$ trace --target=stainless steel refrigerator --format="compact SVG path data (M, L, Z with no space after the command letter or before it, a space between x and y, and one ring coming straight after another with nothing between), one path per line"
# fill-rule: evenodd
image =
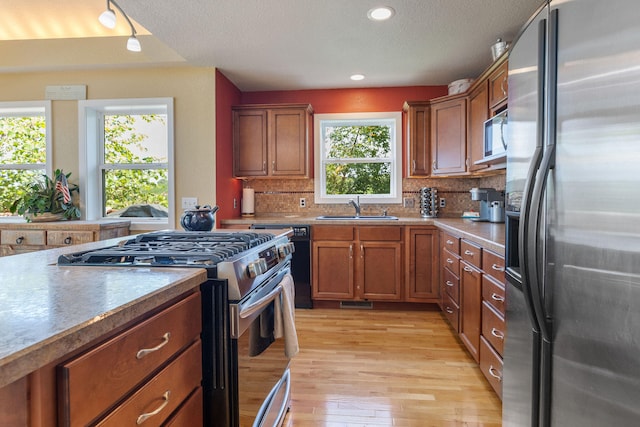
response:
M640 2L636 0L555 0L542 6L515 41L509 55L509 114L506 197L507 331L504 355L503 384L503 426L640 426Z

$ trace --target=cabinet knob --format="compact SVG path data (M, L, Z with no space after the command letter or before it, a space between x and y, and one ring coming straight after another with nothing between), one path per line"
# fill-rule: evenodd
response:
M452 287L455 285L452 282L447 280L445 283L448 287Z
M475 253L469 250L465 250L465 255L473 256L474 254Z
M24 237L22 236L18 237L16 240L16 244L22 244L24 241Z
M501 266L497 264L492 264L492 269L500 272L504 272L505 270L504 266Z
M505 298L500 295L496 294L497 293L492 293L491 297L494 301L503 302L505 301Z
M497 328L492 328L491 332L491 336L492 335L497 338L503 340L505 336L504 334L505 333L501 331L496 329Z
M72 238L71 236L67 236L64 240L64 244L67 244L68 245L72 243Z
M502 379L501 372L496 369L491 365L489 368L489 374L496 379L501 382Z

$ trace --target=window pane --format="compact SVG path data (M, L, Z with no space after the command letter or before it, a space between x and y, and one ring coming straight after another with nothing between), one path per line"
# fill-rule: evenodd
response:
M328 125L324 127L324 138L325 142L326 158L330 159L379 158L391 158L390 127L385 125L374 125L362 126L358 125L344 126L332 126Z
M106 115L104 119L105 126L104 130L105 134L104 155L106 164L139 163L166 163L168 158L167 116L163 114L132 114L130 115Z
M391 162L383 163L339 163L327 164L325 168L326 184L326 194L331 195L370 194L382 194L387 195L391 193Z
M46 172L43 168L42 170L0 170L0 187L2 190L0 193L0 216L11 216L10 207L17 198L23 196L30 185L32 183L40 176L46 174Z
M132 170L106 170L103 174L105 185L105 206L103 211L105 215L114 216L159 217L167 217L168 207L168 169L140 170L134 169Z
M46 160L46 122L44 116L34 116L32 117L0 117L0 164L45 164Z

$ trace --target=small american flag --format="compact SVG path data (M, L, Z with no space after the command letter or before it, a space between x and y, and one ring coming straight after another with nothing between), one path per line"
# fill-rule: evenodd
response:
M63 202L66 204L70 202L71 201L71 197L66 176L62 173L58 176L55 189L63 194Z

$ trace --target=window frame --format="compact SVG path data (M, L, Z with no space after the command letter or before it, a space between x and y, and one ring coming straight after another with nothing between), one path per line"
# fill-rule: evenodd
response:
M328 204L345 203L359 195L361 204L385 204L402 203L402 112L366 112L364 113L340 113L314 114L314 160L316 175L314 182L314 200L316 204ZM394 120L394 128L390 131L391 158L390 195L349 194L341 195L330 195L326 193L325 157L324 141L322 137L322 126L324 121L354 122L359 121L383 121Z
M80 194L82 217L88 220L112 220L117 218L104 216L102 211L103 201L103 196L102 172L105 166L103 157L104 149L104 114L151 114L156 113L167 114L167 136L168 202L168 218L147 218L129 217L123 218L131 221L130 230L158 230L173 226L175 222L175 192L174 149L174 117L173 98L127 98L121 99L81 100L78 102L79 128ZM123 169L134 169L134 167L124 166ZM158 167L154 166L141 169L153 169Z

